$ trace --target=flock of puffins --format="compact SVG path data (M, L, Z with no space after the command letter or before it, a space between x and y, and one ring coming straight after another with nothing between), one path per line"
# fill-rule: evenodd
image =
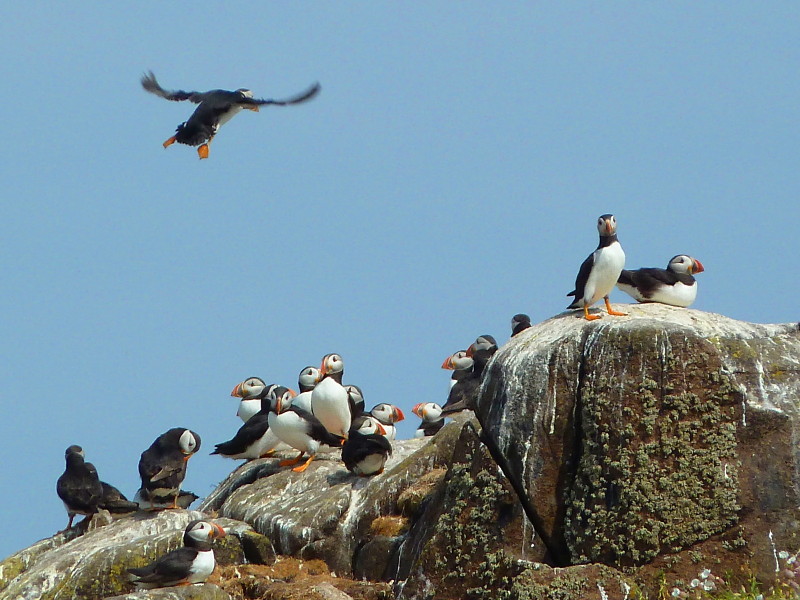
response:
M400 408L383 402L366 412L363 393L356 385L343 385L344 363L340 354L327 354L319 367L303 367L298 378L299 393L278 384L269 385L256 376L237 384L230 395L241 398L237 414L244 423L231 440L217 444L213 453L227 458L251 460L266 457L278 451L297 450L297 457L278 462L302 473L320 452L340 452L345 468L357 476L368 477L382 473L396 437L395 424L405 418ZM142 453L138 466L142 485L131 502L116 488L100 480L94 465L85 461L82 447L74 445L66 449L66 469L57 482L56 491L67 509L70 530L76 515L87 516L77 526L85 530L91 518L101 509L118 516L140 510L187 508L198 496L181 489L189 458L200 449L200 435L188 429L177 427L164 432ZM608 297L615 285L639 302L655 302L688 308L696 299L697 287L694 275L705 270L700 261L684 254L671 258L666 268L624 269L625 256L616 234L616 218L605 213L596 222L600 237L598 248L581 264L568 309L583 309L583 317L591 321L602 317L588 312L590 307L603 298L608 315L626 316L612 309ZM186 122L178 126L176 134L164 143L165 148L174 142L197 146L200 158L208 158L208 145L220 126L244 108L256 110L264 104L289 105L307 101L319 93L319 84L292 98L278 101L254 99L251 91L169 92L160 87L152 72L141 78L144 89L169 100L189 100L200 105ZM145 567L129 569L130 580L140 589L204 583L216 567L211 540L227 535L225 529L210 519L191 521L185 529L182 547L164 555ZM442 368L453 371L448 399L443 405L431 402L417 404L412 411L422 419L415 437L433 436L443 427L445 418L465 409L474 409L484 368L498 347L492 335L481 335L465 350L456 351L444 361ZM529 317L523 313L512 317L512 338L532 325Z

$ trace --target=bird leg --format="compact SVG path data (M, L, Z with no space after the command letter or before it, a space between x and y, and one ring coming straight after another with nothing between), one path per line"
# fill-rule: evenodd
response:
M267 458L272 456L275 452L274 448L273 450L269 450L261 454L259 458Z
M294 459L288 459L280 461L279 466L290 466L298 464L302 459L305 453L305 452L301 451L299 455Z
M611 307L608 296L605 296L604 299L606 308L609 315L618 316L627 316L627 313L624 313L613 310Z
M177 509L179 508L178 503L178 499L180 494L180 490L178 490L174 496L172 504L169 509Z
M200 146L199 146L197 151L200 159L207 159L209 155L209 147L208 143L205 143Z
M245 108L254 112L259 112L259 106L257 105L253 105L251 106L246 106Z
M176 137L174 136L170 138L163 143L163 147L166 148L176 142Z
M596 320L601 318L600 315L590 315L588 311L589 306L587 305L589 304L584 304L584 313L585 319L591 321Z
M306 470L315 457L315 455L310 455L306 462L302 465L294 467L292 470L296 472L302 472Z

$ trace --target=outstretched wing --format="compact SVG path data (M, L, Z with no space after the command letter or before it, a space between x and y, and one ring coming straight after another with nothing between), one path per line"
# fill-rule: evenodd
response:
M149 92L168 100L175 101L183 101L188 100L194 103L198 104L204 100L206 94L194 91L188 92L180 90L172 91L165 90L161 87L152 71L148 72L141 77L141 83L144 89Z
M280 106L297 104L308 101L316 96L321 89L319 82L315 83L305 91L292 97L280 100L270 99L247 99L241 102L242 105L280 105Z

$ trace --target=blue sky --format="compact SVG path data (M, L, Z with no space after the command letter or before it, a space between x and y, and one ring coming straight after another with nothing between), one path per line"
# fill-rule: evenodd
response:
M368 405L395 402L410 416L400 432L409 437L418 422L409 409L418 401L444 401L449 384L441 360L486 332L506 341L512 314L527 311L536 322L563 311L580 263L597 244L596 217L614 212L629 267L664 266L673 254L689 253L706 266L695 308L754 322L797 321L798 139L800 7L795 3L282 3L71 5L15 3L0 20L6 118L0 147L3 356L0 369L4 399L0 557L63 528L67 517L54 491L67 445L81 444L103 478L131 495L138 486L137 458L158 434L174 426L188 426L202 435L202 452L191 461L185 488L204 496L235 467L234 461L208 456L214 444L231 438L239 425L230 389L249 375L294 386L299 369L337 351L345 360L345 382L361 385ZM220 131L205 162L189 146L160 147L194 106L162 100L141 90L138 79L149 68L171 89L251 88L261 98L291 95L320 80L323 92L310 104L242 113Z

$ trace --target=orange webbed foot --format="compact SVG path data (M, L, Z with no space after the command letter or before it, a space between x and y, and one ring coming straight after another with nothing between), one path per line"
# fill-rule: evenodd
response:
M209 155L209 147L207 143L205 143L200 146L199 146L197 151L200 159L207 159Z
M585 319L591 321L596 320L601 318L601 316L599 315L593 315L589 314L588 309L588 305L584 305L584 315Z
M176 139L174 135L173 137L172 137L168 139L162 144L165 149L176 142Z
M298 464L302 459L305 453L301 452L296 458L283 460L279 462L279 466L283 467L284 466L290 466Z
M314 459L314 455L311 455L303 465L301 465L297 466L292 469L294 472L302 472L306 470L310 464Z
M618 316L627 316L627 313L624 313L616 311L612 309L608 297L604 297L604 298L606 309L609 315Z

